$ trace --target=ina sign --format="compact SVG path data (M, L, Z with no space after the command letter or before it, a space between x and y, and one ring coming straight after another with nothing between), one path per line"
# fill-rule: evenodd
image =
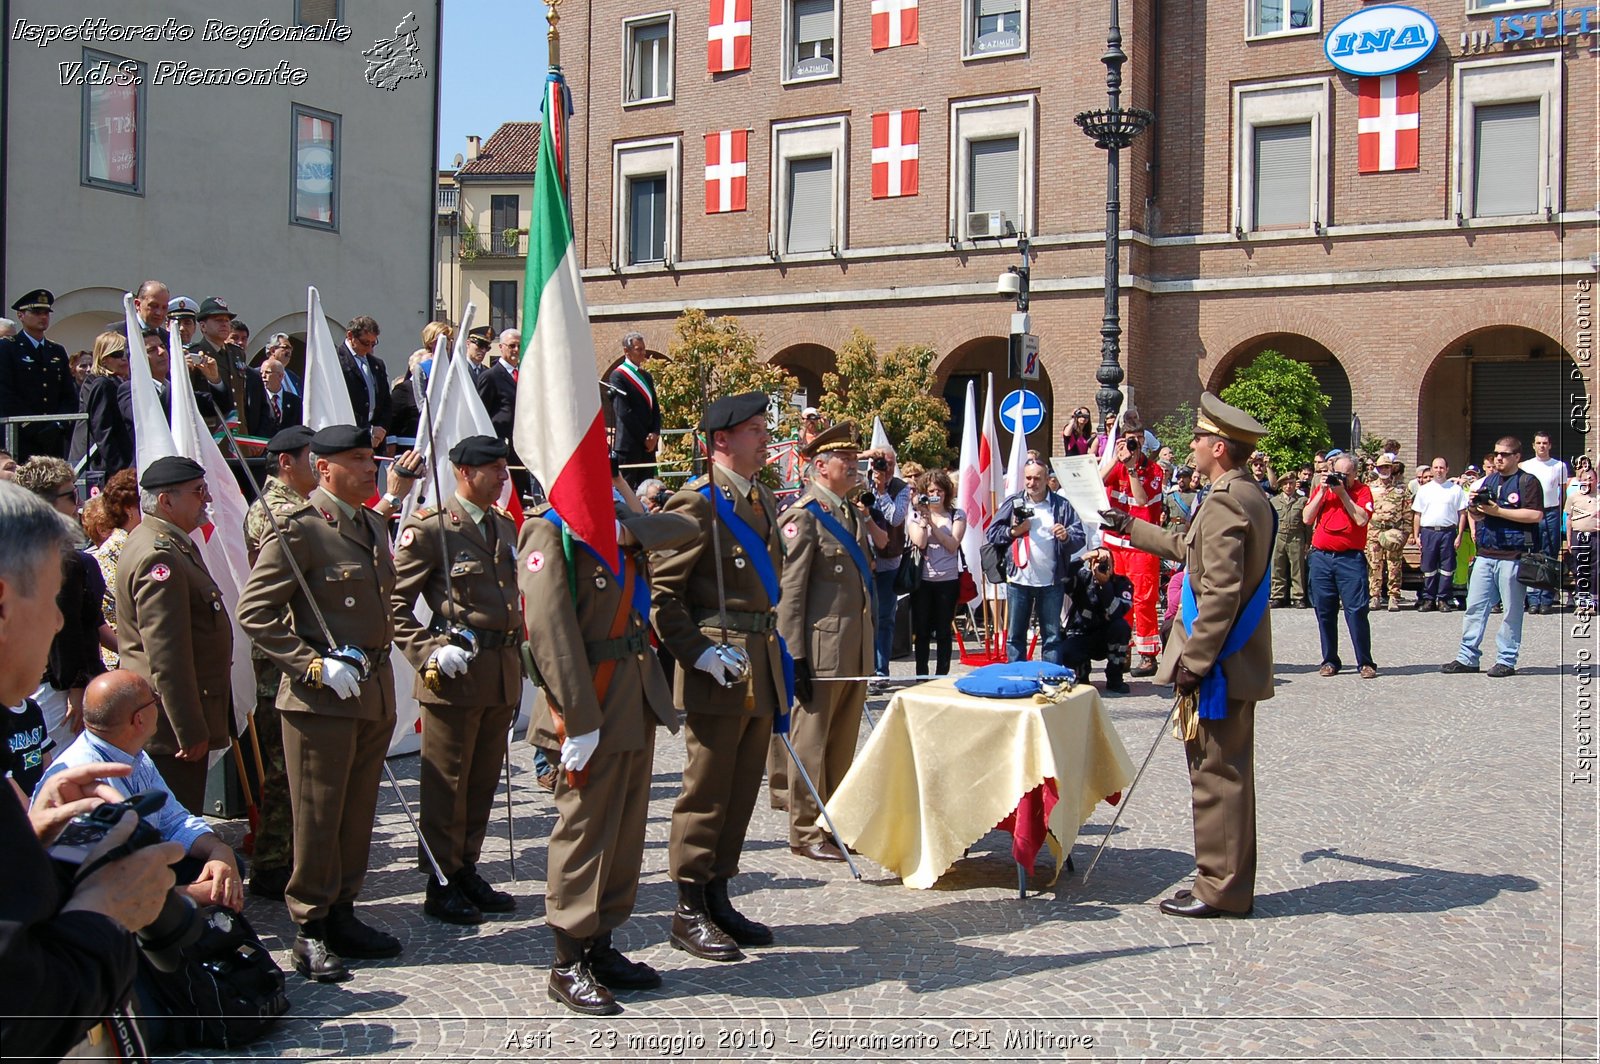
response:
M1348 74L1365 77L1395 74L1420 62L1434 49L1439 37L1437 25L1430 16L1414 8L1398 5L1379 5L1361 9L1343 19L1330 30L1324 44L1326 57L1336 68Z

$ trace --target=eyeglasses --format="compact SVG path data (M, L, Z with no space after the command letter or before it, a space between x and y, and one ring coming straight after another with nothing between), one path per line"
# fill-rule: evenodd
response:
M1520 452L1510 452L1497 450L1493 452L1495 457L1502 458L1513 458L1519 456Z
M130 712L130 717L146 708L153 706L159 708L164 707L164 702L159 694L152 692L152 698L149 700L133 708Z
M70 485L50 495L51 500L62 500L76 497L76 485Z

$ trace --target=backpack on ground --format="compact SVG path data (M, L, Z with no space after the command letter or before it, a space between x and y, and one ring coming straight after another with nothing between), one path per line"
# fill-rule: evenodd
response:
M200 937L182 952L182 963L175 972L160 972L140 955L140 1000L149 1014L149 1031L164 1048L183 1050L195 1047L238 1048L259 1037L289 1009L283 972L244 916L222 906L202 906L198 914L204 925Z

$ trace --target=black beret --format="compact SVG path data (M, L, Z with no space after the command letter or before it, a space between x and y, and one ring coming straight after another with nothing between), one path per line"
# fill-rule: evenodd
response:
M205 469L198 463L186 457L169 455L158 459L150 464L141 475L139 482L142 488L152 491L205 478L206 474Z
M303 425L294 425L280 430L270 440L267 445L267 453L275 455L300 451L311 443L316 434L310 428Z
M370 430L357 427L353 425L331 425L315 432L311 440L311 447L314 454L321 455L333 455L359 449L372 447L371 434Z
M473 435L463 439L449 450L448 457L452 464L464 466L479 466L492 463L509 456L509 447L505 442L495 437L484 435Z
M751 392L717 399L708 404L700 423L700 430L707 433L729 429L759 415L764 415L769 405L769 398L765 393Z

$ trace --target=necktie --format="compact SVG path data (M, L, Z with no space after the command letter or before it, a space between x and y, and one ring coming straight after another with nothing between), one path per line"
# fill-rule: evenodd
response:
M271 410L274 421L281 421L282 417L282 412L280 402L277 394L273 394L269 396Z

